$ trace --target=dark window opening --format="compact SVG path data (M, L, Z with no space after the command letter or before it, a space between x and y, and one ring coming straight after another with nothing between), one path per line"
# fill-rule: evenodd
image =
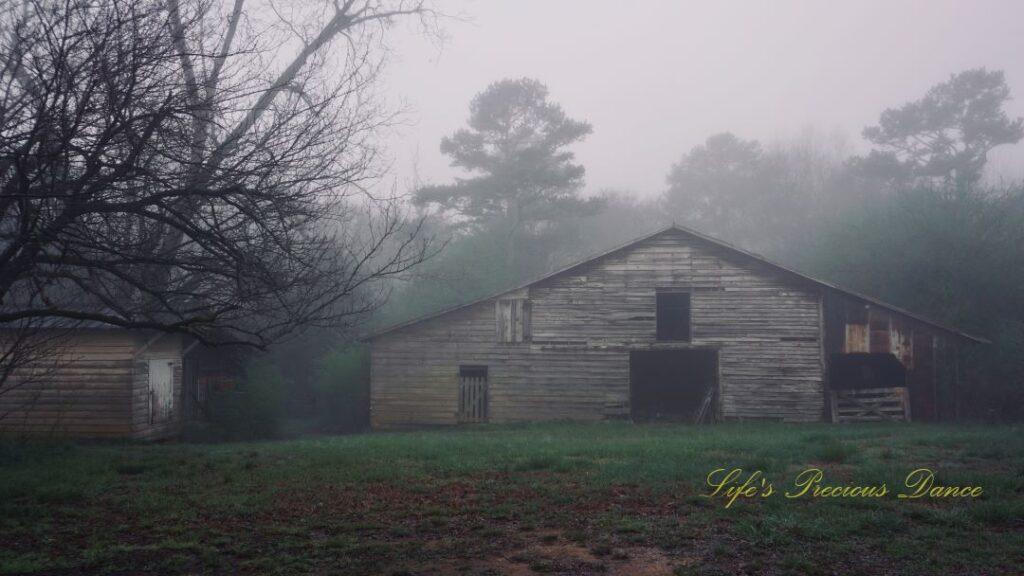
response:
M657 340L684 341L689 341L691 336L690 325L690 294L679 292L657 292L656 297L656 306L657 310L656 327Z
M480 365L460 365L459 370L460 378L477 378L487 380L488 366Z

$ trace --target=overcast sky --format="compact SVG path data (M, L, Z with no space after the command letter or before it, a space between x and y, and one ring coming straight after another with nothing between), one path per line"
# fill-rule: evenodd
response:
M931 86L964 69L981 66L1004 70L1016 99L1008 107L1013 116L1024 116L1024 1L778 1L715 2L651 1L630 2L530 0L442 1L437 4L445 13L462 15L466 20L442 22L448 38L441 46L408 27L395 28L389 44L394 50L384 84L393 102L404 101L409 109L406 122L388 141L400 187L409 187L417 176L421 182L445 183L458 174L439 151L439 140L465 124L470 100L491 82L514 76L540 79L571 117L590 121L595 132L573 150L587 171L587 191L614 188L649 194L661 191L671 163L713 133L728 131L766 143L795 137L811 129L826 138L845 136L854 152L864 149L861 128L876 121L881 110L918 98ZM1024 177L1024 146L996 150L989 163L993 173L1013 178Z

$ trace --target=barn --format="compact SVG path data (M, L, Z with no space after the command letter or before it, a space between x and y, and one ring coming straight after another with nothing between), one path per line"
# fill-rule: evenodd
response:
M960 346L985 340L868 297L810 277L700 233L674 225L500 294L378 331L367 338L371 344L371 425L376 428L571 419L673 420L691 422L730 421L789 421L936 420L949 417L956 409L959 381L956 360Z

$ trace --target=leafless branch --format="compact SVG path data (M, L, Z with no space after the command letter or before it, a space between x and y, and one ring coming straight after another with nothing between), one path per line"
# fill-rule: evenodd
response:
M82 321L187 334L209 344L239 343L263 347L306 326L349 326L380 303L384 280L405 271L432 253L418 221L408 220L393 202L367 194L381 172L376 134L393 119L374 94L382 60L376 46L388 23L399 17L432 17L424 2L370 0L303 4L309 10L289 15L312 33L300 46L271 21L256 0L29 0L18 9L0 10L0 332L27 322L63 326ZM316 9L330 17L318 21Z

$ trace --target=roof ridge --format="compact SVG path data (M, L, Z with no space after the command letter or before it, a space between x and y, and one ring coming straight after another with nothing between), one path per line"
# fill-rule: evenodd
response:
M361 340L369 340L390 332L397 330L499 297L504 294L520 290L610 255L670 231L676 231L753 259L781 271L823 287L889 310L952 334L980 343L991 343L988 339L970 334L877 299L811 276L773 261L756 253L673 222L671 224L623 243L601 252L532 279L524 283L493 294L449 307L376 330L362 337Z

